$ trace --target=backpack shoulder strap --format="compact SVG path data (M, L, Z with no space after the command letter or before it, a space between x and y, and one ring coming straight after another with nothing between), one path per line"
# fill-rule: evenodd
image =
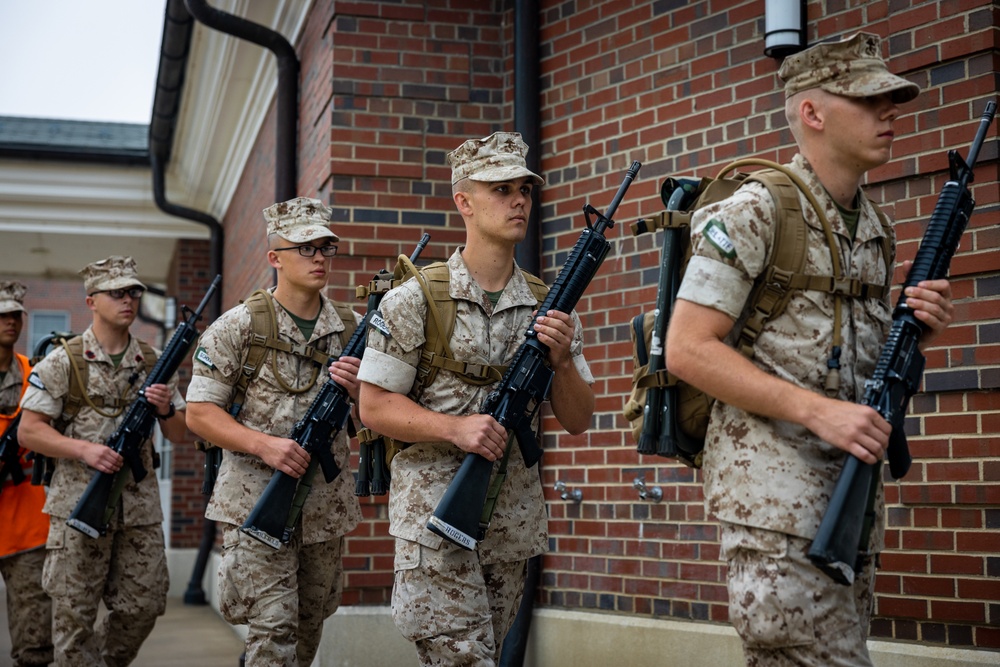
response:
M753 357L753 346L765 324L783 312L794 289L801 289L801 277L807 254L807 229L800 205L796 187L783 172L765 170L753 174L746 180L759 182L766 187L775 205L776 215L772 254L768 262L751 293L749 310L751 314L740 333L738 346L743 355Z
M234 386L234 390L229 409L230 414L234 416L238 415L245 400L248 386L258 375L267 352L266 340L277 338L277 325L267 293L263 290L256 290L242 302L249 312L251 320L250 345L239 376Z
M346 349L356 327L355 322L354 312L351 306L345 303L331 300L331 303L344 325L344 329L338 332L338 336L342 350Z
M158 356L153 347L144 341L139 339L136 339L142 354L145 371L147 376L151 373L158 360Z
M64 402L62 415L55 421L54 426L58 431L63 432L65 428L75 417L82 407L82 403L87 396L86 389L88 378L89 370L83 355L82 335L78 335L68 339L60 338L58 342L67 353L70 369L69 385L67 395Z
M885 213L878 204L870 200L868 200L876 214L883 233L881 244L881 252L884 265L886 269L886 278L884 286L884 292L878 295L879 298L883 298L888 295L891 287L892 275L892 237L893 233L891 223Z
M522 274L526 281L528 286L536 300L536 306L540 306L548 294L549 288L541 279L528 272L523 269L521 269Z

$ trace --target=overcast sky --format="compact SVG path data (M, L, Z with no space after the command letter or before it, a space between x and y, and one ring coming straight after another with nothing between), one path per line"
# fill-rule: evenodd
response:
M66 119L129 122L148 124L150 120L166 0L0 0L0 115Z

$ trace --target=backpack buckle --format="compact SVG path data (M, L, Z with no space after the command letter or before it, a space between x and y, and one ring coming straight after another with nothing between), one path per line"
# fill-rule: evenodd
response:
M480 378L486 378L487 376L485 372L486 365L466 362L463 374L470 375Z
M289 347L290 353L296 356L303 357L311 357L314 351L313 347L306 344L299 344L291 343Z
M772 266L767 281L767 283L774 285L784 290L790 289L792 280L794 273Z
M833 285L833 293L840 294L855 298L859 297L862 292L862 285L860 280L856 278L834 278Z

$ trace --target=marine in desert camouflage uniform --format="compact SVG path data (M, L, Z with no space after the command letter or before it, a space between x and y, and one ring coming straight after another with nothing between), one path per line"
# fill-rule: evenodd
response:
M250 312L243 304L223 314L202 336L194 356L193 378L187 392L190 430L226 450L206 516L224 525L223 559L220 565L220 607L228 623L249 625L245 665L310 665L320 643L323 621L338 609L342 593L344 536L360 522L360 511L349 466L349 437L344 429L333 442L334 457L342 472L330 485L319 475L315 478L290 542L275 550L238 530L265 489L276 469L299 478L306 471L309 456L288 435L318 394L326 374L313 360L270 349L261 364L259 375L249 385L243 407L235 419L226 411L249 350ZM329 356L341 354L341 332L352 333L360 320L344 323L330 301L322 296L336 235L328 228L331 210L318 200L301 197L273 205L264 211L269 245L268 260L277 273L277 285L267 296L273 300L279 340L301 347L310 346ZM356 399L358 358L341 357L329 371Z
M492 417L477 413L490 387L470 385L443 368L419 397L411 395L425 334L427 303L416 281L410 281L383 297L380 320L369 329L368 344L360 372L362 420L372 429L410 445L392 459L389 507L390 532L396 539L392 614L400 633L415 644L422 665L494 665L521 598L527 558L545 551L547 536L545 508L537 469L526 469L518 447ZM448 155L456 204L466 223L466 245L449 257L450 295L456 302L457 314L450 343L455 359L472 363L504 365L514 357L537 302L513 259L515 244L524 238L531 205L531 189L543 181L525 167L526 146L517 133L498 132L482 140L470 140ZM459 548L424 527L468 451L497 462L506 446L512 446L507 473L486 538L472 552ZM551 410L566 430L578 434L589 427L594 404L591 374L582 353L582 329L577 316L551 311L535 325L541 342L548 346L554 370Z
M10 478L4 481L0 494L0 572L6 587L8 625L11 638L11 657L14 667L49 664L53 658L51 635L51 600L42 587L42 574L49 520L42 510L45 500L44 489L30 485L30 463L22 454L21 461L26 479L16 486ZM13 351L22 331L25 311L23 303L27 287L18 281L0 281L0 432L4 432L17 417L20 402L31 369L29 359Z
M129 665L165 608L168 581L158 480L154 473L152 441L143 444L140 457L149 474L138 484L130 475L106 534L93 539L65 525L96 470L111 474L121 469L124 459L105 444L146 379L146 361L139 343L128 331L137 314L144 286L139 280L132 257L114 256L87 266L81 271L87 294L87 305L93 312L93 323L83 334L83 360L88 366L86 393L93 403L103 400L103 408L83 402L79 413L59 432L52 425L62 416L70 382L76 382L66 350L57 348L35 367L22 403L21 437L23 446L57 460L45 508L51 519L43 581L53 603L53 639L56 665ZM173 377L168 384L153 384L144 393L155 409L164 435L173 441L185 437L183 402ZM99 603L103 601L109 612L95 630Z
M844 299L839 385L830 395L825 389L833 334L834 296L821 292L795 291L785 311L766 325L755 342L752 362L725 343L734 323L742 319L754 280L766 265L775 229L776 207L763 185L753 183L740 188L732 198L701 210L694 218L694 254L679 293L668 334L667 363L672 372L717 397L706 440L704 467L707 508L722 522L722 558L728 561L730 618L743 641L746 665L871 666L866 641L872 608L875 562L870 560L852 586L839 585L811 564L806 556L848 452L870 464L883 457L891 428L874 409L859 404L892 321L888 297ZM860 185L865 172L888 161L899 104L915 98L919 87L887 71L878 36L861 33L845 40L817 45L785 59L778 75L785 81L786 115L800 151L788 166L805 181L826 213L850 279L886 286L892 278L882 250L884 232ZM908 291L908 304L928 327L922 346L939 334L952 319L949 283L945 280L924 282ZM830 254L818 216L803 195L799 197L809 231L805 274L834 275ZM880 521L871 539L875 553L883 547Z

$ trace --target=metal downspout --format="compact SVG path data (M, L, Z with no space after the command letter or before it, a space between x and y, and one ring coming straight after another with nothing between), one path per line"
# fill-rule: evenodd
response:
M194 22L181 0L167 0L164 28L149 137L149 148L155 204L165 213L206 225L210 231L210 247L209 276L222 275L224 234L221 223L209 214L168 202L165 191L165 165L169 162L177 119ZM216 538L216 523L205 518L195 564L183 598L185 604L205 605L207 601L202 585L207 562ZM211 322L221 313L221 291L209 305L204 317Z
M267 48L277 57L276 136L275 201L285 201L296 196L297 186L297 137L299 61L293 46L281 34L266 27L212 7L204 0L185 0L186 7L192 16L208 27Z
M521 134L529 149L526 158L526 167L535 173L540 173L541 156L540 123L539 5L537 0L516 0L514 12L514 129ZM503 641L499 667L520 667L524 663L535 598L542 571L542 556L535 556L528 560L523 596L515 620ZM541 274L541 212L539 192L536 188L533 194L533 204L525 239L517 247L515 257L518 265L536 275ZM537 471L541 475L541 461Z
M224 237L221 223L209 214L169 202L166 197L165 186L165 168L170 158L181 97L194 22L181 0L168 0L166 8L163 37L149 135L149 150L153 181L154 202L163 212L208 226L210 233L210 276L221 275ZM221 294L210 307L205 319L214 319L220 312Z

